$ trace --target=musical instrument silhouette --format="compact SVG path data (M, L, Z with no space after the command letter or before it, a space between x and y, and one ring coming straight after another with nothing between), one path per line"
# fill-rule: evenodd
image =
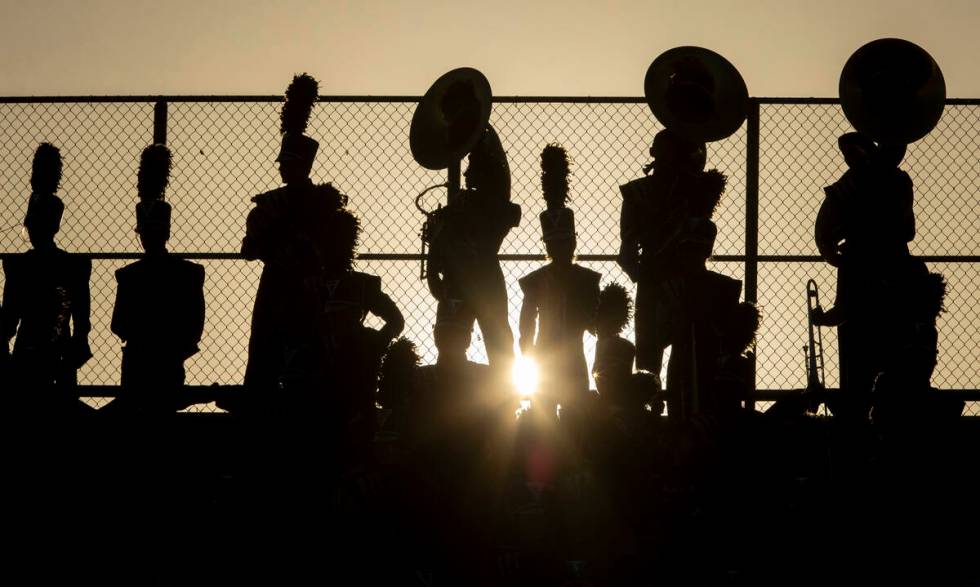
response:
M452 205L456 201L460 188L460 162L474 147L483 135L488 125L492 101L492 93L489 82L481 72L473 68L464 67L452 70L442 75L432 84L418 104L413 116L410 132L410 145L413 158L426 169L435 170L447 169L447 182L426 188L415 198L415 205L427 218L420 233L421 245L420 279L426 279L426 247L430 240L429 219L432 212L423 207L421 201L426 194L434 189L447 188L447 205Z
M734 65L717 53L701 47L683 46L668 50L657 57L648 68L644 82L644 90L648 105L656 118L669 130L681 137L694 142L712 142L726 138L738 130L746 119L748 110L748 92L744 80Z
M809 279L806 286L807 292L808 344L803 347L806 362L807 391L817 391L825 389L824 364L824 358L820 326L815 324L813 318L813 313L820 305L818 289L815 280Z
M910 144L924 137L936 126L944 110L946 90L943 74L935 60L921 47L903 39L883 38L865 44L852 54L843 67L839 82L839 95L844 114L855 129L878 143L893 145Z

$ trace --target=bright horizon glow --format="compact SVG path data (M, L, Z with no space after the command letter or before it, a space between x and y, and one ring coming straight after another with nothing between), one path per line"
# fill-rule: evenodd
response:
M532 396L536 393L539 383L539 370L537 365L534 360L526 356L519 356L515 362L512 371L512 379L516 392L522 397L528 397Z

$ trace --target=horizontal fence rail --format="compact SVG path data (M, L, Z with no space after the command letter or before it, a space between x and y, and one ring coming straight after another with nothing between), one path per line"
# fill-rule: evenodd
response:
M92 360L80 371L80 380L93 398L117 384L121 345L107 329L115 294L114 271L139 256L139 244L133 233L136 171L140 150L152 141L166 141L175 155L168 197L175 209L171 251L205 265L208 318L201 352L187 362L190 386L233 386L241 382L259 264L246 262L237 254L252 196L280 185L274 160L278 145L278 96L46 96L0 98L0 225L15 227L0 233L0 258L25 250L28 246L16 227L26 208L31 155L40 140L59 145L66 160L61 195L67 205L59 245L92 258ZM823 190L845 170L835 139L851 129L834 98L753 98L748 123L733 136L709 146L709 165L727 173L730 186L714 218L719 228L711 269L744 280L744 299L758 303L764 316L757 344L757 399L764 400L806 384L802 348L806 332L805 281L814 278L826 303L832 303L837 274L818 257L811 232ZM572 163L571 206L576 210L579 238L577 261L604 274L603 282L630 283L616 265L620 184L640 176L650 139L660 128L641 97L496 96L491 120L501 136L513 170L513 200L523 206L523 220L505 242L501 254L510 294L511 323L515 330L521 295L515 281L545 260L536 217L541 208L539 154L545 143L558 141L568 149ZM331 181L350 198L365 227L357 267L378 275L407 318L406 335L418 343L426 363L435 359L431 330L436 306L418 277L420 216L411 202L423 188L444 181L440 173L421 169L411 158L406 136L417 96L323 96L308 129L321 145L313 175L319 181ZM980 99L950 99L941 122L928 137L911 146L903 166L915 181L917 232L912 251L948 278L950 288L940 325L941 353L933 384L946 390L980 389ZM828 386L837 386L836 336L832 329L824 329ZM483 360L482 340L476 335L471 358ZM584 340L590 361L595 339Z

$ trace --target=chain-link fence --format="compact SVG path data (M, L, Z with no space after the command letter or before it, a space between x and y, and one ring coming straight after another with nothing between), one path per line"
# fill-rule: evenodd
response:
M206 268L207 323L200 353L187 361L189 384L240 383L244 370L250 318L260 265L236 258L252 196L280 185L276 165L279 103L277 97L163 97L168 107L155 113L156 98L0 99L0 211L7 230L0 234L0 252L13 253L29 247L19 228L27 205L32 152L40 140L60 146L65 162L61 193L67 207L58 244L66 250L93 254L91 343L95 356L79 373L82 384L117 384L121 344L108 330L115 292L114 271L140 252L135 233L136 171L141 149L164 129L175 160L168 198L175 210L170 250L198 259ZM765 316L758 341L757 383L760 389L801 388L805 384L806 280L814 277L825 301L832 301L836 272L817 258L811 231L824 186L834 182L845 169L835 139L850 127L833 101L756 99L749 123L729 139L710 145L709 164L729 175L729 187L715 218L719 230L712 269L746 281L745 295L759 303ZM579 262L603 273L605 282L629 283L613 261L618 246L620 198L617 186L641 175L649 142L659 126L641 99L498 98L491 119L507 150L513 174L513 198L525 211L521 224L508 237L501 251L510 290L510 315L515 332L521 297L516 279L540 265L543 253L536 216L541 209L539 155L545 143L560 142L572 159L571 206L576 210ZM425 362L435 359L431 331L436 305L418 276L420 215L412 203L418 191L445 178L418 166L411 157L407 139L415 98L325 98L316 109L308 132L322 144L313 173L315 180L330 181L350 196L351 206L361 217L364 228L358 268L378 275L407 318L406 335L418 342ZM949 280L948 311L941 320L941 353L933 384L943 388L980 388L980 179L980 101L952 101L934 133L911 147L904 164L916 183L917 236L912 248ZM828 385L837 385L836 341L832 330L824 329ZM482 358L482 343L477 336L470 354ZM586 336L587 356L591 357L594 340Z

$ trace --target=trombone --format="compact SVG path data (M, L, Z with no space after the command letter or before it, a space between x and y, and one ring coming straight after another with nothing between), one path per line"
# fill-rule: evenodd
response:
M808 344L803 347L804 355L806 360L807 386L807 391L816 391L825 389L824 356L820 326L815 324L813 320L813 313L820 306L818 289L815 280L811 279L807 283Z

